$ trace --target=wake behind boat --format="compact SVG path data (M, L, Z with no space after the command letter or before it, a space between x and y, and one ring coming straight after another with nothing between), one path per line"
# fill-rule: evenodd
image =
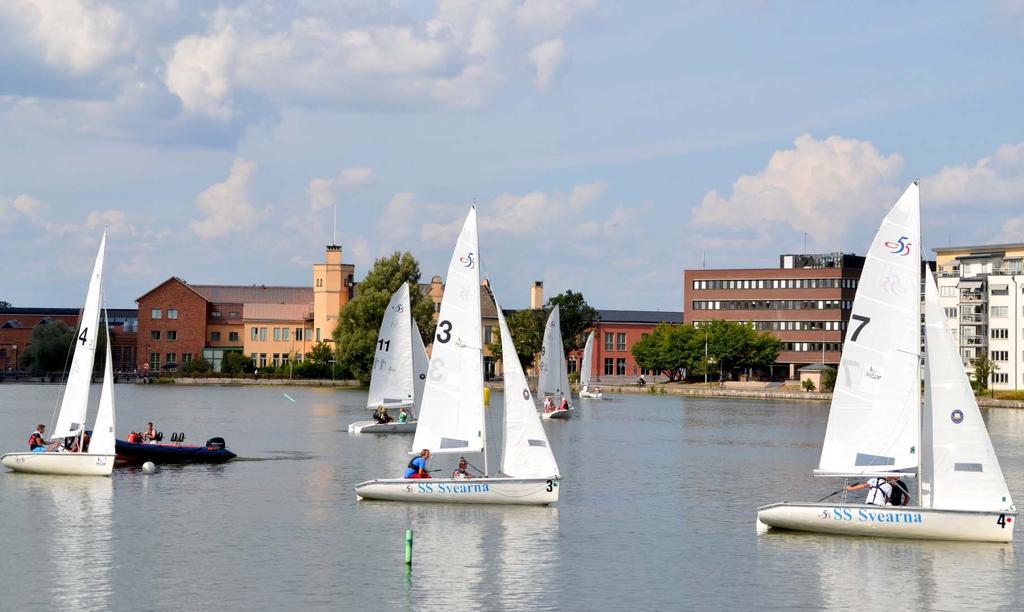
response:
M115 414L111 349L108 324L103 324L106 335L106 360L99 404L91 437L85 430L90 386L95 358L100 321L106 232L103 233L91 277L85 304L76 334L72 363L51 440L57 441L64 440L67 444L53 442L48 446L41 446L33 452L16 452L3 455L0 463L13 471L37 474L95 476L110 476L114 465L114 426Z
M424 448L439 456L482 454L484 466L482 478L392 478L366 481L356 485L357 498L394 501L534 505L546 505L557 501L560 479L557 466L518 359L510 360L505 369L504 439L500 471L505 476L491 477L488 472L486 445L487 433L483 402L482 333L480 302L480 280L476 212L474 207L468 215L460 234L451 260L420 411L420 418L412 448L415 453ZM502 345L509 354L516 354L501 308L497 308Z
M349 424L348 433L414 433L417 426L415 420L404 420L390 415L387 410L401 410L403 415L416 406L422 395L427 373L428 359L419 329L412 315L408 282L404 284L393 294L385 312L378 335L366 407L377 410L374 420L361 421Z
M948 325L932 272L925 267L924 405L922 410L919 368L921 280L919 191L916 182L909 187L884 220L870 248L853 305L850 334L841 360L817 476L868 478L875 501L888 502L883 479L897 475L918 475L916 506L833 503L777 503L757 509L757 528L760 533L773 528L848 535L924 539L1011 542L1017 514Z

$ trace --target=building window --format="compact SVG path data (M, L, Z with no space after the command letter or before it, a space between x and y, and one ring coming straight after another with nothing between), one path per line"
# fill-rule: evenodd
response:
M310 341L313 337L313 332L312 328L306 328L304 331L303 337L305 341Z
M945 297L956 297L956 287L950 286L941 286L939 289L940 296Z
M626 373L626 358L617 358L616 361L616 374L623 377Z
M170 341L176 341L177 337L176 331L174 330L168 330L167 333L167 340Z
M276 367L281 364L280 363L280 354L278 353L273 353L272 358L272 363L274 367Z
M268 328L264 327L260 327L262 328L259 328L259 340L262 341L266 341L268 336Z
M321 330L320 328L316 328L316 340L317 342L321 341Z
M609 376L614 374L614 363L612 358L604 358L604 374Z
M569 358L568 363L568 372L573 373L577 371L577 362L575 356Z
M152 309L151 312L151 319L157 320L158 319L162 319L162 310L160 309Z
M992 373L992 382L997 384L1001 383L1003 384L1008 383L1008 373Z
M229 341L232 342L238 342L239 340L239 333L237 332L229 332Z
M151 372L157 372L160 367L160 354L156 352L151 352L149 358L149 364Z
M182 359L183 363L188 363L192 362L193 358L193 354L189 353L184 353L186 354L182 354Z
M434 308L435 313L439 313L441 308L441 304L439 303L435 303Z
M229 314L229 318L235 319L239 317L239 312L237 311L230 311Z
M1002 328L992 328L990 331L990 337L993 339L1008 339L1008 329Z
M161 334L160 330L152 330L150 336L151 340L160 340L161 336Z
M212 331L210 335L211 342L219 342L221 339L221 332L219 331Z
M265 367L267 363L267 354L265 353L260 353L259 360L259 366L261 367Z
M251 340L253 341L257 341L258 339L258 328L252 326L251 331Z
M298 341L302 341L303 339L302 330L301 326L300 328L296 328L294 329L295 335L295 340Z
M609 332L605 333L605 351L614 351L614 334Z
M1006 318L1008 315L1008 306L992 306L990 312L990 316L993 318Z
M946 317L949 318L956 318L957 316L957 311L956 307L947 307L946 309L945 307Z
M167 318L170 319L178 319L178 310L176 309L168 309L167 314Z
M283 341L290 341L290 328L284 327L286 328L281 328L282 338Z
M487 345L491 344L493 341L493 326L488 325L484 327L484 344Z
M211 317L214 318L222 318L222 314L219 310L215 310L211 312Z
M1002 350L991 351L991 356L994 361L1001 361L1003 362L1008 361L1008 351Z
M281 328L277 327L273 328L273 340L276 342L281 341Z
M256 353L251 353L250 355L252 364L256 367L257 361L257 355Z
M626 333L617 333L617 351L626 351Z
M177 363L176 357L176 353L167 353L166 356L166 363L168 364L173 363Z

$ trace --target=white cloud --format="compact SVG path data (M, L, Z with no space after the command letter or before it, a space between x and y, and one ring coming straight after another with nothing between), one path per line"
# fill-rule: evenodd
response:
M1005 204L1020 205L1024 204L1024 143L999 145L993 155L980 159L972 165L945 166L936 174L922 180L923 198L930 202L961 204Z
M546 41L535 47L530 51L529 56L535 70L535 83L541 90L549 90L560 72L568 56L567 47L562 39L555 39Z
M784 227L797 232L806 232L815 245L833 248L852 226L862 223L865 218L874 219L894 202L900 191L898 180L903 167L903 158L897 154L883 155L869 142L833 136L820 141L808 134L795 139L794 148L775 152L765 168L754 174L741 176L733 184L731 196L724 197L714 190L708 192L691 216L696 224L755 234L762 242L774 239L773 230Z
M134 43L134 35L129 21L118 11L104 3L94 0L3 0L0 4L0 20L13 25L23 46L39 53L46 64L78 74L84 74L97 70L130 49Z
M1017 217L1006 220L1003 224L999 232L992 241L992 243L1024 243L1024 217Z
M414 194L406 192L395 194L384 208L380 216L377 227L378 235L385 239L388 244L394 244L404 241L413 234L412 223L416 215L415 198Z
M516 17L519 24L524 27L545 31L554 31L566 28L579 18L595 9L597 4L596 0L525 0L516 11Z
M0 232L7 231L17 222L23 220L30 222L39 222L46 209L45 205L31 195L22 194L12 198L7 198L0 196Z
M249 188L255 169L253 162L237 158L233 164L227 180L213 185L197 196L194 206L205 216L190 223L191 230L202 239L206 240L252 229L256 224L258 213L249 200Z
M373 170L367 167L344 168L336 177L328 178L313 178L306 189L310 202L311 210L315 212L329 207L337 203L336 191L339 189L352 190L372 184L376 181L376 176Z
M184 38L176 43L166 67L165 84L169 91L177 95L187 113L202 115L221 120L230 119L234 112L231 96L231 74L239 47L239 43L232 27L228 25L209 36L192 35Z

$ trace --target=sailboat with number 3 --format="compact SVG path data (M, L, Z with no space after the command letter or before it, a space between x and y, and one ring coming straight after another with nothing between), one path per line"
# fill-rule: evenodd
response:
M917 494L909 506L883 506L858 503L777 503L757 509L757 530L762 533L773 528L850 535L921 539L1011 542L1017 514L941 306L934 277L921 260L919 185L915 180L886 216L868 252L851 313L850 331L842 354L817 476L843 478L883 478L891 476L917 476ZM924 394L922 406L920 369L922 268L924 272Z

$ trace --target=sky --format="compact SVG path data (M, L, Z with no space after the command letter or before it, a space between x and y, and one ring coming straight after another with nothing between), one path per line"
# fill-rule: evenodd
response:
M307 285L335 232L359 279L377 258L408 249L419 259L424 281L446 270L458 229L474 201L480 216L481 265L503 307L525 307L532 281L543 280L547 297L572 288L598 308L680 311L685 268L775 267L782 252L864 252L886 211L912 179L921 178L924 247L1024 241L1024 1L845 3L734 1L487 0L396 1L264 0L3 0L0 11L0 298L16 306L79 307L102 230L108 228L106 305L123 308L171 275L199 284Z

